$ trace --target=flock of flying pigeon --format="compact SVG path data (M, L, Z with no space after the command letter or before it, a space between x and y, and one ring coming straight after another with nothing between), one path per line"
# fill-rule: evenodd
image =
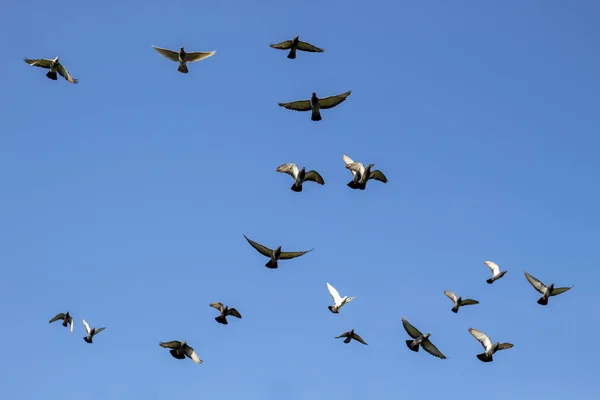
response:
M351 90L341 94L319 99L314 91L310 99L284 103L279 103L279 106L296 111L311 111L311 121L322 121L320 110L332 108L346 100ZM351 159L346 154L341 157L352 174L352 180L346 185L352 189L365 190L368 180L376 180L385 183L389 180L380 170L371 170L374 164L364 165ZM430 340L431 333L424 334L411 324L406 318L402 317L403 327L411 339L406 341L407 348L417 353L421 347L430 354L441 359L447 358ZM302 192L303 183L310 180L324 186L324 178L314 170L306 171L304 166L300 170L295 163L285 163L276 168L276 172L289 174L294 180L291 190L295 192ZM179 63L178 71L185 74L190 73L186 64L206 59L214 55L216 51L187 53L182 46L178 52L153 46L158 53L170 60ZM265 267L272 269L278 268L278 261L299 257L313 250L288 252L281 251L281 246L271 249L244 236L248 243L258 252L269 259ZM475 356L483 362L493 362L493 356L497 351L512 348L514 344L508 343L493 342L486 334L473 328L467 329L483 346L485 351ZM76 84L78 79L73 78L57 57L53 59L24 59L29 65L49 69L46 75L50 80L57 80L57 73L69 82ZM194 349L185 342L175 341L159 342L160 347L169 349L172 356L177 359L189 358L199 365L203 362ZM574 286L555 288L553 283L548 286L525 271L526 280L542 295L536 303L546 306L549 298L565 292ZM271 44L272 49L289 50L287 58L295 59L298 50L308 52L320 53L324 50L306 42L300 41L298 35L291 40L287 40L277 44ZM214 302L208 305L218 310L219 314L215 319L219 324L228 324L227 317L232 316L241 319L242 315L238 310L218 302ZM344 305L356 298L347 296L341 297L339 293L328 281L326 286L335 304L327 306L331 313L338 314ZM452 312L457 313L460 307L479 304L477 300L463 298L448 290L443 293L453 301ZM490 260L483 263L492 271L492 277L486 280L489 285L502 278L508 271L501 271L499 266ZM73 333L73 319L68 311L57 315L48 322L63 321L61 326L68 327ZM94 336L103 331L106 327L92 328L82 319L87 334L83 339L92 345ZM344 343L349 343L353 339L365 345L368 344L352 329L334 338L344 338Z

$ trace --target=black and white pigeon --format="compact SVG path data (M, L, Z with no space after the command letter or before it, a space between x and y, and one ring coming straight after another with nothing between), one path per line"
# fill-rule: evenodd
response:
M271 47L275 49L286 50L290 50L286 58L295 59L297 50L308 52L313 52L317 53L324 52L324 50L313 45L309 43L305 42L299 40L299 35L290 40L288 40L275 44L270 44L270 48Z
M485 352L477 355L477 358L483 362L489 362L493 361L493 354L499 350L503 350L505 349L512 348L514 344L508 343L503 343L497 342L492 344L490 338L484 333L473 328L469 328L468 331L481 343L485 350Z
M242 315L234 308L230 308L226 306L219 302L210 303L210 307L217 309L221 314L214 319L221 324L228 324L226 317L230 315L237 318L241 319Z
M93 342L93 337L105 329L105 327L98 328L98 329L94 328L90 328L88 324L85 320L86 319L82 319L82 321L87 333L87 336L83 338L87 343L92 344Z
M277 172L289 174L294 179L294 183L291 187L291 190L295 192L302 192L303 186L303 182L308 181L312 181L324 186L324 181L322 177L319 173L314 170L306 171L304 166L299 170L296 164L292 163L287 163L279 166L276 169Z
M444 294L448 297L454 302L454 306L452 309L453 313L457 313L459 308L462 306L479 304L479 302L475 300L469 299L464 299L463 301L462 297L459 297L451 291L446 290L445 289Z
M388 182L387 178L380 170L376 170L370 171L374 164L370 164L366 167L361 163L355 162L350 158L346 155L341 155L346 165L346 168L350 170L354 179L348 183L347 186L353 189L365 190L366 186L368 180L377 180L384 183Z
M446 359L447 357L438 350L429 339L431 335L430 333L422 334L419 330L409 323L405 317L402 317L402 323L405 330L413 340L407 340L406 344L409 349L417 353L419 349L419 345L421 345L425 351L432 355L441 359Z
M367 344L359 335L354 332L354 329L351 330L340 335L336 337L336 339L344 337L345 338L344 343L348 343L353 339L365 345L367 345Z
M49 70L46 75L49 79L53 80L57 80L57 73L61 75L64 79L71 83L76 84L78 83L78 79L73 78L68 71L59 61L59 56L54 59L32 59L24 58L24 60L28 65L44 68Z
M68 310L66 313L60 313L58 314L49 321L49 323L52 323L58 320L63 320L62 325L63 327L67 327L67 323L68 324L70 325L70 331L72 334L73 330L73 319L70 315Z
M501 278L505 275L507 271L501 271L499 266L494 262L490 261L484 261L484 264L490 269L492 273L492 277L486 280L487 284L491 284L495 281Z
M267 257L269 257L269 261L264 265L268 268L274 269L278 268L278 260L283 260L295 258L303 255L313 250L294 252L282 252L280 246L273 250L265 246L251 240L244 235L245 238L251 246L261 254Z
M184 47L181 47L178 52L162 48L152 45L153 48L160 54L166 58L172 61L179 63L178 70L180 72L186 74L189 72L187 65L187 63L191 63L203 60L214 55L217 51L199 52L185 52Z
M537 303L544 306L548 304L549 297L558 295L565 292L569 290L574 286L569 287L565 287L555 288L553 282L548 286L545 285L540 281L525 271L524 273L527 280L538 292L542 294L542 298L538 299Z
M318 121L322 120L320 112L321 109L329 109L334 107L345 101L347 97L351 94L351 90L344 93L324 98L319 99L314 91L311 97L309 100L304 100L282 103L278 103L280 106L290 110L299 111L312 111L311 118L312 121Z
M185 356L189 358L194 362L198 364L202 364L203 362L192 347L188 345L186 341L182 342L178 341L171 341L169 342L159 342L159 345L164 348L169 348L172 356L177 359L185 359Z

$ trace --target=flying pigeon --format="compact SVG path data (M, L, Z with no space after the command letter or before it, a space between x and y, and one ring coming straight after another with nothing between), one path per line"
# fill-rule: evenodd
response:
M548 304L548 300L550 296L555 296L569 290L574 286L568 287L554 288L554 283L550 284L550 286L546 286L540 281L526 272L524 272L525 276L528 281L536 290L542 294L542 297L536 302L539 304L544 306Z
M294 183L291 187L291 190L295 192L302 192L302 186L303 182L308 181L312 181L324 186L324 181L321 175L317 172L313 170L306 172L304 166L300 171L295 163L290 163L279 165L276 169L277 172L284 173L288 174L294 178Z
M59 62L59 56L54 59L32 59L24 58L24 61L30 65L33 66L44 68L49 70L46 75L49 79L53 80L57 80L57 72L64 78L69 82L76 84L78 83L78 79L73 78L69 73L65 67Z
M479 331L469 327L468 331L481 343L485 350L485 352L477 355L477 358L483 362L489 362L493 361L493 355L496 351L511 348L514 346L510 343L501 343L497 342L493 344L490 339L487 335Z
M467 299L463 300L462 297L457 297L453 292L445 290L444 294L448 297L454 302L454 306L451 310L455 313L457 313L459 308L462 306L479 304L479 302L475 300L469 299Z
M70 326L70 331L72 334L73 330L73 319L70 315L68 311L66 313L60 313L58 314L49 321L49 323L52 323L58 320L63 320L62 325L63 327L67 327L67 324L71 325Z
M222 324L228 324L226 317L229 315L233 316L237 318L242 318L241 314L234 308L229 308L228 306L224 306L221 302L215 302L210 304L210 306L216 309L220 312L220 315L216 317L215 318L216 321Z
M159 342L159 345L164 348L169 348L172 356L177 359L185 359L186 356L196 363L201 365L203 362L198 356L194 349L188 345L186 341L182 342L176 341L171 341L169 342Z
M345 337L344 343L348 343L353 339L365 345L367 345L367 344L359 335L354 332L354 329L351 330L340 335L334 338L340 338Z
M314 121L320 121L322 118L320 112L321 109L327 109L335 107L344 101L351 94L351 90L344 93L320 99L317 97L314 91L310 100L302 100L285 103L278 103L280 106L290 110L299 111L312 111L311 120Z
M339 313L340 308L345 304L355 299L355 296L353 297L344 296L343 299L339 294L339 293L333 286L326 282L327 288L334 302L334 306L328 306L328 309L333 313Z
M487 284L491 284L495 281L501 278L505 275L507 271L502 271L501 273L499 266L495 263L491 261L484 261L484 264L491 270L492 274L492 278L486 280Z
M429 338L431 334L427 332L424 336L421 332L408 322L406 318L402 316L402 323L404 328L411 338L415 340L407 340L406 344L409 349L417 353L419 349L419 345L421 345L425 351L434 356L443 359L448 358L440 352L431 342Z
M270 48L271 47L275 49L286 50L290 50L286 58L292 59L296 59L296 50L299 50L309 52L323 52L324 50L308 43L307 42L299 41L299 36L295 36L293 40L287 40L280 43L274 44L270 44Z
M303 255L313 250L313 249L307 251L293 252L281 252L281 246L278 246L275 250L269 249L269 248L251 240L244 235L244 236L248 243L260 253L265 256L271 259L264 265L268 268L274 269L278 267L278 260L282 260L295 258Z
M105 327L100 328L96 329L97 328L90 328L88 324L85 320L86 319L82 319L82 321L87 333L87 336L83 338L87 343L93 343L93 337L105 329Z
M216 51L202 52L194 52L186 53L183 47L180 48L179 52L177 52L152 45L155 50L162 55L170 60L175 62L179 62L178 71L185 74L189 73L186 63L191 63L206 59L206 58L210 57L216 53Z
M370 171L374 164L369 164L366 168L362 163L354 162L352 159L345 155L341 156L346 164L346 168L350 170L353 176L353 180L347 184L350 188L364 190L366 186L368 180L374 179L387 184L388 181L385 175L379 170Z

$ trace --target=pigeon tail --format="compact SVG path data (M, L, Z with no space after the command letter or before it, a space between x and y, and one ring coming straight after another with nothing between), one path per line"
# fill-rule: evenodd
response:
M351 336L347 336L345 340L344 339L344 343L349 343L351 340Z
M184 63L180 63L179 68L178 66L178 71L182 73L187 74L189 71L186 64Z
M215 317L215 320L220 323L223 324L228 324L228 323L225 317L220 315L220 316Z
M296 57L296 48L292 47L289 52L287 58L291 59L295 59Z
M45 75L50 79L53 80L57 80L57 73L52 71L47 71L49 72Z
M94 343L93 342L92 338L88 338L87 336L85 337L84 338L84 339L86 342L92 344L90 343Z
M318 121L322 120L321 113L320 115L320 110L315 110L314 108L312 111L311 120L314 121Z
M492 355L486 355L486 353L482 353L477 355L477 358L483 362L489 362L493 361L493 359Z
M548 299L544 297L542 297L536 302L539 304L543 306L547 305L548 303Z
M67 320L65 319L62 324L63 327L67 327Z
M489 284L492 284L494 281L494 279L492 278L488 279L485 281Z
M291 186L291 190L295 192L302 192L302 184L298 185L295 183Z
M413 340L406 340L406 344L409 349L415 352L418 352L419 350L419 344L413 346Z
M457 305L456 305L452 308L452 312L457 313L458 311L459 306Z
M268 268L274 269L278 268L278 265L277 260L270 259L265 265Z
M339 311L335 310L334 306L330 306L332 305L328 306L328 309L333 313L339 313Z
M349 187L353 189L358 189L359 187L358 183L353 180L354 181L350 181L347 185Z

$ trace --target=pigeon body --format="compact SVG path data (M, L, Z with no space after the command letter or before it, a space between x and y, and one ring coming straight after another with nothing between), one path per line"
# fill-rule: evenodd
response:
M419 349L419 345L421 345L425 351L432 355L441 359L446 359L447 357L440 352L433 344L429 339L431 333L422 334L419 330L409 323L405 317L402 317L402 323L405 330L413 340L407 340L406 344L409 349L417 353Z
M219 302L210 303L210 307L217 309L221 314L214 319L221 324L228 324L226 317L230 315L237 318L242 318L242 315L234 308L230 308L226 306Z
M169 348L172 356L177 359L185 359L185 356L189 358L194 362L198 364L202 364L203 362L192 347L188 345L186 341L182 342L178 341L171 341L169 342L160 342L159 345L164 348Z
M493 354L499 350L503 350L505 349L512 348L514 344L508 343L503 343L497 342L492 344L491 340L487 335L482 332L472 328L469 328L468 331L481 343L485 350L485 352L477 355L477 358L483 362L489 362L493 361Z
M456 296L453 292L445 290L444 294L448 297L454 302L454 306L451 310L455 313L457 313L459 308L462 306L479 304L479 302L475 300L470 299L466 299L464 300L460 297Z
M290 110L299 111L312 111L311 118L312 121L320 121L322 118L320 112L321 109L327 109L335 107L344 101L351 94L351 90L341 94L319 99L314 91L311 97L309 100L302 100L284 103L278 103L280 106Z
M313 45L309 43L305 42L299 40L299 36L295 36L292 40L288 40L275 44L270 44L270 47L275 48L273 49L288 50L289 48L289 52L287 58L291 59L295 59L297 50L309 52L323 52L324 50Z
M490 269L492 273L492 277L486 280L487 284L491 284L495 281L501 278L505 275L507 271L500 271L500 269L498 265L494 262L490 261L484 261L484 264Z
M58 320L63 320L62 325L63 327L67 327L67 324L71 325L70 326L70 331L72 334L73 330L73 319L70 315L68 311L65 313L60 313L58 314L49 321L49 323L52 323Z
M351 330L340 335L336 337L336 339L344 337L345 338L344 343L348 343L353 339L365 345L367 345L367 344L359 335L354 332L354 329Z
M67 69L59 62L59 56L54 59L32 59L24 58L24 60L28 65L44 68L49 70L46 75L49 79L53 80L57 80L57 73L61 75L67 81L75 84L78 83L78 79L73 78L69 73Z
M346 168L350 170L353 176L353 180L348 183L347 186L353 189L365 190L367 181L372 179L377 180L386 184L388 181L385 175L379 170L370 171L374 164L370 164L366 167L361 163L352 161L352 159L345 155L341 156L346 164Z
M331 285L327 281L326 285L329 292L334 302L334 306L328 306L328 309L333 313L338 313L342 306L356 298L352 297L344 296L343 298L340 296L338 291Z
M524 273L527 280L538 292L542 294L542 298L538 299L537 303L544 306L548 304L549 297L558 295L567 291L571 289L574 286L568 287L555 288L553 283L547 286L537 279L525 271Z
M216 53L216 51L202 52L193 52L187 53L182 46L178 52L158 47L153 45L153 47L158 53L162 55L166 58L172 61L179 62L178 71L182 73L187 74L189 71L187 67L187 63L191 63L206 59L206 58L210 57Z
M88 324L85 320L86 319L82 319L82 322L86 330L87 334L88 335L83 338L87 343L92 344L93 342L93 337L105 329L105 327L99 328L90 328Z
M244 235L245 238L252 247L264 256L269 257L269 261L264 265L268 268L274 269L278 268L278 260L282 260L295 258L303 255L313 250L313 249L307 251L293 252L282 252L280 246L273 250L265 246L251 240Z
M308 181L312 181L324 186L324 181L321 175L317 172L313 170L306 172L305 167L299 170L296 164L292 163L287 163L279 166L276 169L277 172L289 174L294 179L294 183L291 187L291 190L295 192L302 192L302 186L303 182Z

